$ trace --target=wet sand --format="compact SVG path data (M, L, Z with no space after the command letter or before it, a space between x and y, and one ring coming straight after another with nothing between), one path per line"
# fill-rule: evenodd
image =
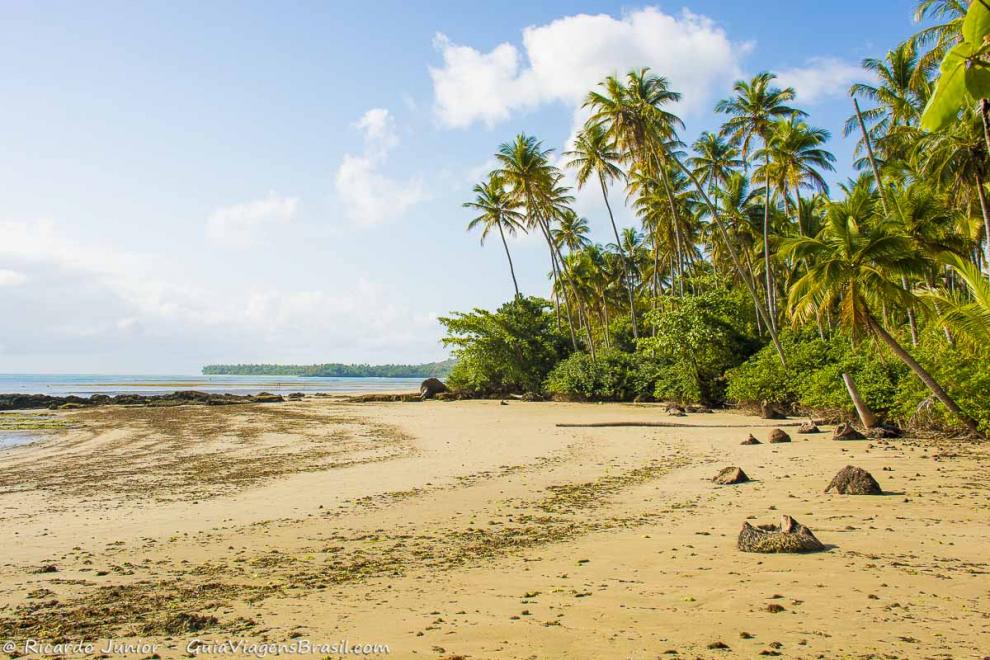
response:
M740 446L750 432L763 440L777 423L727 412L670 418L657 406L480 401L353 404L334 397L310 397L298 402L217 407L103 408L57 412L58 423L41 442L0 451L0 521L5 537L0 555L0 640L154 642L161 657L183 657L190 639L328 643L336 640L388 644L393 657L537 658L759 656L983 657L990 648L990 460L988 447L957 441L906 440L837 442L827 434L801 436L791 426L792 443ZM810 527L829 550L812 555L760 555L737 552L734 541L743 522L773 523L784 512ZM870 470L887 495L858 497L823 494L832 476L848 463ZM718 487L709 480L727 465L741 466L754 482ZM672 422L676 427L557 427L606 422Z

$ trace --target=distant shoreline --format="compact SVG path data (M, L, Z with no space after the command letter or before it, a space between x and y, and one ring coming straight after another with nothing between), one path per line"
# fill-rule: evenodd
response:
M272 376L321 377L341 378L346 377L373 378L413 378L444 377L449 374L454 364L454 359L445 361L417 364L385 364L381 365L330 363L305 365L255 364L219 364L207 365L202 368L202 375L227 375Z

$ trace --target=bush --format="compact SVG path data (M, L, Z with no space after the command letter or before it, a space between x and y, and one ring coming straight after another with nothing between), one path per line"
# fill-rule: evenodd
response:
M599 350L594 361L589 354L582 352L575 353L558 364L551 372L546 380L546 391L559 397L577 400L590 400L613 401L629 400L637 396L636 360L634 355L614 349Z
M533 391L539 392L547 375L569 352L569 341L556 327L556 320L549 301L532 297L519 299L503 304L495 313L480 309L439 318L448 335L442 340L445 345L453 347L457 361L446 383L454 390L483 395Z

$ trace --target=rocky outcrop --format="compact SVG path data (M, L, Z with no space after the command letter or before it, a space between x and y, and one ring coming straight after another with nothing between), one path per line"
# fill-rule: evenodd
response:
M748 475L739 467L732 466L723 468L712 480L715 484L726 485L744 483L750 481Z
M831 481L825 492L830 493L848 495L881 495L882 491L878 483L870 473L858 467L847 465Z
M798 434L817 434L821 432L819 427L812 421L809 420L801 425L798 429Z
M741 445L756 445L763 444L756 437L750 434L747 439L741 442Z
M876 426L865 431L866 437L873 439L887 439L900 438L902 434L899 429L887 426Z
M779 428L775 428L770 432L768 440L769 443L787 443L791 442L791 438L786 432Z
M779 419L785 419L786 415L777 404L772 403L765 399L761 404L761 418L775 420Z
M861 440L865 438L865 436L854 428L851 424L845 423L841 423L833 430L833 440Z
M766 525L754 526L745 521L737 539L737 546L740 551L758 553L803 553L821 551L826 548L809 529L788 515L782 515L779 525Z
M198 391L178 391L173 393L158 395L123 394L114 396L95 394L90 397L69 396L54 396L38 394L0 394L0 410L53 409L61 409L65 410L108 405L149 406L159 407L181 405L230 405L252 403L272 403L284 401L283 396L264 392L254 395L239 395L223 393L210 393Z
M423 381L422 382L419 390L421 399L425 400L434 398L438 394L449 391L447 387L443 382L436 378L431 377Z

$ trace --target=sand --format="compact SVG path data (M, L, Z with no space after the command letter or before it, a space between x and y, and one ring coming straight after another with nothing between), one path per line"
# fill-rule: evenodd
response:
M787 428L793 443L740 446L750 432L763 441L778 423L726 412L671 418L658 406L480 401L354 404L335 397L310 397L298 402L221 407L105 408L58 412L43 441L0 451L0 639L128 644L152 644L160 657L184 657L190 640L388 644L391 657L537 658L782 656L787 657L982 657L990 648L990 515L988 447L959 441L905 440L841 442ZM828 551L805 555L765 555L737 552L735 539L744 521L774 523L785 512L810 528ZM869 470L887 494L881 496L826 495L823 490L847 463ZM725 466L741 466L752 482L719 487L710 481ZM667 422L684 426L557 427L612 422Z

